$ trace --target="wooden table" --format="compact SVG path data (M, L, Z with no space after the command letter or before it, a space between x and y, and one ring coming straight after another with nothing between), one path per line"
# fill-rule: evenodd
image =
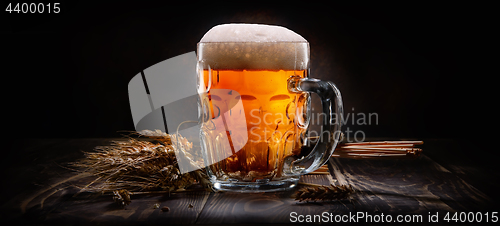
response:
M17 151L2 160L6 180L2 184L1 220L19 224L41 224L126 225L138 225L205 224L209 225L232 224L282 224L299 223L294 221L307 221L309 215L313 221L315 215L320 215L322 220L339 220L353 223L383 221L400 219L404 220L428 222L435 219L442 223L446 223L445 217L448 212L452 223L453 214L464 212L480 213L483 222L493 220L500 209L493 204L499 199L495 192L499 187L497 181L499 173L485 164L467 162L466 156L454 155L453 149L460 145L450 140L424 140L424 154L413 160L396 159L388 160L368 160L334 159L328 164L335 164L356 191L350 200L321 203L307 202L298 202L289 197L295 191L252 194L196 192L175 193L168 195L140 195L132 196L132 203L124 208L113 202L111 196L72 196L77 191L60 182L71 176L71 172L63 168L64 163L83 157L82 151L89 151L99 145L108 145L111 139L17 139L11 149ZM328 185L329 181L326 175L306 175L300 179L304 182ZM161 207L170 207L168 212L161 211ZM160 208L153 208L158 204Z

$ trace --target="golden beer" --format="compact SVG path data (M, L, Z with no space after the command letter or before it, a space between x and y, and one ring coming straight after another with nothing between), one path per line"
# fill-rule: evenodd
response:
M307 109L307 93L298 94L290 92L287 87L287 82L290 77L298 77L303 78L308 77L305 70L214 70L210 72L204 69L203 74L206 87L212 89L228 89L237 91L242 102L245 118L240 119L237 123L246 125L248 141L244 146L229 157L210 166L213 172L220 175L227 174L244 181L253 181L266 178L271 179L275 176L281 176L279 170L283 159L287 156L300 154L301 141L300 137L305 131L305 113L297 113L297 109ZM219 117L224 104L218 102L222 99L208 91L211 114L213 118ZM302 126L296 128L297 124L302 122ZM211 73L212 78L208 79ZM211 80L211 84L207 83ZM298 117L302 117L299 121Z
M274 191L296 187L300 175L313 171L325 163L332 154L340 133L340 125L327 125L334 110L341 114L343 110L340 93L333 83L308 78L309 60L309 44L304 38L292 31L282 27L276 26L249 24L227 24L214 27L206 33L197 45L197 88L200 95L199 109L202 125L200 131L202 151L208 175L216 190L247 192ZM320 141L310 154L301 153L309 120L310 91L318 93L323 102L323 112L326 116L323 127L333 136L322 134Z

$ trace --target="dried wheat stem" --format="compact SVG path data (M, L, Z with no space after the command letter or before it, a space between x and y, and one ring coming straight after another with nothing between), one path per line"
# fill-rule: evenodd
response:
M141 195L158 194L168 194L190 192L196 192L205 191L205 189L201 189L202 188L198 189L187 189L181 190L167 191L163 190L159 191L153 191L135 192L129 192L130 195ZM111 193L105 193L105 195L113 195L112 191Z
M423 144L423 141L377 141L373 142L366 142L346 143L342 143L336 148L334 153L332 157L348 158L359 159L369 159L392 158L411 158L418 157L423 150L419 148L415 148L415 145L419 145Z
M371 147L384 148L410 148L415 146L415 144L390 144L372 145L351 145L341 144L336 148L340 149L347 148L367 148Z
M337 150L342 151L342 150L347 151L345 150L354 151L364 151L377 150L387 152L406 152L414 148L402 148L398 147L394 148L384 147L365 147L349 146L345 146L347 147L342 147Z
M425 142L422 141L376 141L372 142L356 142L346 143L340 144L344 146L355 145L385 145L402 144L406 144L421 145Z
M311 186L316 187L321 187L325 185L321 185L310 183L302 182L298 182L299 185Z
M310 173L307 174L312 175L328 175L331 173L327 172L320 172L314 171Z

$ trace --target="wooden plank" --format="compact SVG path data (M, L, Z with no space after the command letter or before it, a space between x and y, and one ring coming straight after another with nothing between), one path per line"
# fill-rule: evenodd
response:
M327 203L301 202L295 201L291 196L296 190L283 192L260 193L254 194L225 192L227 193L215 193L211 195L196 224L213 224L217 225L222 224L247 224L286 223L290 223L290 213L295 212L298 214L320 214L324 212L339 213L348 213L354 210L353 206L348 202L325 202ZM325 175L306 175L300 180L303 182L328 185L329 181Z
M28 182L37 184L19 192L1 207L12 214L11 219L19 218L32 223L57 224L66 224L78 222L85 222L93 224L113 224L117 223L126 224L156 223L161 224L167 223L180 224L194 224L209 196L210 192L191 192L162 195L140 195L132 196L132 203L124 209L112 201L112 196L108 195L99 196L84 194L73 197L79 190L69 186L73 180L81 179L77 174L62 167L66 163L83 157L82 151L91 151L95 146L104 145L109 145L110 141L120 139L73 139L61 141L47 145L43 142L38 149L36 144L28 145L30 152L38 156L32 165L21 168L16 172L17 178L28 179ZM166 213L160 209L165 206L171 210ZM155 204L159 204L160 208L154 209ZM22 213L24 209L27 213Z
M43 219L43 224L68 224L78 222L85 222L93 224L123 224L127 225L132 224L156 224L160 225L169 224L194 224L203 208L209 196L210 192L190 192L161 195L140 195L132 196L132 202L124 208L113 202L112 197L107 195L96 197L72 197L77 191L67 190L51 197L47 200L43 209L37 208L30 209L28 214L31 219ZM163 211L162 207L168 207L170 211Z
M462 140L458 141L449 139L427 139L425 146L426 150L425 154L434 161L438 163L462 179L469 184L488 195L494 203L500 201L500 183L497 182L500 177L500 164L498 164L498 159L495 153L496 149L491 147L491 143L486 140Z
M73 224L77 222L84 224L123 224L127 225L142 224L225 224L290 223L290 213L295 212L302 215L323 213L346 214L360 212L392 214L417 213L427 216L428 212L465 211L474 211L491 210L493 206L488 197L464 180L452 170L444 167L425 155L413 160L366 160L338 159L332 160L350 184L359 192L354 195L352 203L348 201L320 203L309 203L297 202L290 197L294 191L255 194L194 192L166 195L132 196L132 203L124 209L113 203L111 196L88 196L82 195L75 197L76 189L65 189L65 183L60 183L73 175L59 165L83 156L82 151L90 151L96 146L109 144L111 139L71 139L73 140L31 141L21 146L20 152L26 155L9 164L8 171L13 176L5 183L13 185L9 188L9 195L2 204L3 219L15 222L54 224ZM331 181L324 175L306 175L301 178L302 182L328 185ZM25 205L26 213L22 215L19 205ZM169 206L170 212L160 211L163 206ZM161 206L157 209L153 208L156 203Z
M334 164L340 169L354 189L358 191L354 198L357 211L361 211L391 213L420 213L456 211L478 211L486 209L493 206L488 197L440 165L424 155L419 158L414 160L364 160L342 159L333 159L330 164Z
M63 180L67 179L67 174L69 171L63 168L66 163L77 159L83 157L82 151L90 151L96 146L109 143L110 139L48 139L28 140L25 145L21 145L22 148L16 151L23 153L22 157L17 158L10 162L8 166L9 177L7 179L7 184L12 184L16 185L5 189L9 191L9 200L3 202L2 208L9 209L15 209L17 214L21 213L24 207L30 207L30 201L44 196L37 197L41 191L52 192L51 187ZM52 188L58 189L62 186Z
M303 215L327 213L346 214L353 211L358 212L393 214L420 214L426 218L429 212L433 213L438 212L442 213L460 211L479 211L492 206L488 197L452 173L424 155L416 160L369 160L335 159L334 161L348 181L357 191L353 197L353 203L334 202L330 203L297 203L289 198L290 193L239 194L235 193L218 193L210 197L206 207L197 223L216 224L249 223L290 223L290 212L296 212ZM310 183L327 184L327 180L319 175L312 176L308 175L302 181Z

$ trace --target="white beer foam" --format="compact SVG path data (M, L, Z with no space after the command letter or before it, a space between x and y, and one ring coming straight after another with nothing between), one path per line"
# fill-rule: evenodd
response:
M294 70L303 70L307 68L309 63L309 46L306 39L294 32L284 27L267 25L253 24L226 24L216 26L209 30L203 37L198 45L198 58L203 68L220 69L234 69L239 70L243 69Z
M308 41L298 34L286 28L278 26L267 25L257 24L222 24L214 27L207 32L199 42L306 42Z

